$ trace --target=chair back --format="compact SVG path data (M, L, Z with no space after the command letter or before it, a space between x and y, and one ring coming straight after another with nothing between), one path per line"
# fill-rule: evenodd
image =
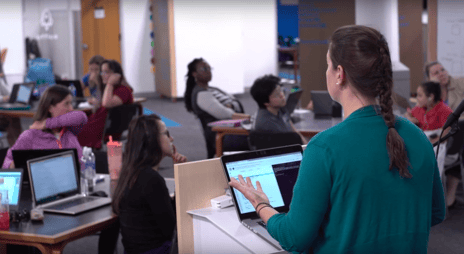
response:
M251 149L254 150L264 149L276 147L297 144L303 145L301 138L298 133L294 132L276 133L263 132L251 131L248 138L249 144Z
M122 105L109 109L106 120L103 135L103 143L106 135L113 135L117 136L121 134L128 129L130 121L135 117L141 114L138 104L125 104L127 105Z

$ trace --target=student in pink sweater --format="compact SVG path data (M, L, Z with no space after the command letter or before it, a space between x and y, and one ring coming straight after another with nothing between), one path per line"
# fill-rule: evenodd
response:
M30 129L23 132L12 147L8 151L3 164L2 168L14 168L12 150L43 149L63 149L76 148L80 159L82 156L82 148L77 139L77 135L87 121L87 115L82 111L73 111L72 102L72 95L66 87L60 85L56 85L47 89L41 97L36 114L34 116L34 122L30 127Z

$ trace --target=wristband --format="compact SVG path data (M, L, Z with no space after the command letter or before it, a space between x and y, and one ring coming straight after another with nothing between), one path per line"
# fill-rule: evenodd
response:
M258 207L263 204L269 205L269 204L265 202L261 202L256 205L255 209L256 211Z
M260 216L259 212L263 209L267 207L273 208L271 205L267 204L266 204L260 208L257 212L258 216Z

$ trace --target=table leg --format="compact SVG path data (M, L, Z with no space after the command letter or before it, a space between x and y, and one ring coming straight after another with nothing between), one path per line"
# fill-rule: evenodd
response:
M217 157L221 157L223 153L223 141L225 134L226 133L218 132L217 131L216 138L216 155Z

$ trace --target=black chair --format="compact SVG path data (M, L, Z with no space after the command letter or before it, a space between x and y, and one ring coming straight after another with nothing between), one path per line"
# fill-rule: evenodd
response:
M270 148L290 145L297 144L303 145L303 143L299 134L295 132L274 133L264 132L251 131L248 137L249 145L252 150L257 150Z
M102 148L106 142L106 137L111 135L115 141L122 141L128 139L123 133L128 129L130 121L134 118L142 113L140 110L140 104L126 104L109 109L109 112L108 112L102 137Z

